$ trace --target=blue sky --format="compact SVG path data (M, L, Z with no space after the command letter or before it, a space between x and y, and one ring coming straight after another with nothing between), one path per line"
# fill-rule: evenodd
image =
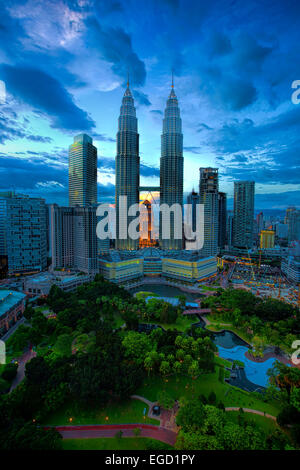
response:
M0 190L9 189L46 198L47 202L67 203L67 182L68 147L77 133L86 132L92 136L98 149L99 172L98 181L100 199L113 201L115 144L118 116L128 69L139 122L141 161L141 185L156 185L159 180L160 139L163 113L170 89L171 69L175 74L175 89L180 104L184 136L184 192L198 187L199 166L214 166L219 168L221 189L232 199L234 180L251 179L256 180L256 208L284 208L289 205L299 205L300 106L291 102L292 82L300 78L299 52L300 26L300 3L296 0L256 0L246 2L231 0L194 1L186 0L1 0L0 31L0 78L6 85L6 101L0 105Z

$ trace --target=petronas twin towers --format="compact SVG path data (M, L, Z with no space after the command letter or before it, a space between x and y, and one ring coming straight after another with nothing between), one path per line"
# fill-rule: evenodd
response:
M139 138L136 111L133 98L127 82L127 87L123 97L118 123L117 142L116 169L116 184L115 188L116 206L116 248L122 250L134 250L138 248L138 240L131 239L128 235L128 225L134 217L128 217L128 209L134 204L139 204L139 198L140 161L139 152ZM121 196L127 196L127 208L121 207ZM125 227L127 233L122 233L121 227Z
M136 216L128 216L128 207L139 203L140 169L139 146L139 138L135 105L128 83L123 97L118 124L116 166L116 248L120 250L137 250L140 242L129 237L121 227L128 227L130 223ZM175 203L182 205L183 201L183 142L182 127L178 102L172 82L172 86L166 107L163 122L163 130L161 138L160 183L160 204L166 204L170 207ZM182 238L176 238L174 231L174 215L171 211L170 228L170 234L168 238L163 238L161 213L160 217L160 245L162 249L178 250L182 249ZM127 196L127 214L124 208L120 202L123 196Z

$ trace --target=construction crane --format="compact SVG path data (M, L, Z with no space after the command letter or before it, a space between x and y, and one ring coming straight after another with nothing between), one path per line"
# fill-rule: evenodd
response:
M261 259L262 251L263 250L259 249L259 262L258 267L260 272L261 263Z
M282 280L280 276L279 278L279 283L278 292L278 296L277 296L280 300L281 294L281 282Z
M250 254L250 249L247 247L248 256L250 260L250 263L252 275L252 279L255 281L256 281L255 274L254 272L252 260Z

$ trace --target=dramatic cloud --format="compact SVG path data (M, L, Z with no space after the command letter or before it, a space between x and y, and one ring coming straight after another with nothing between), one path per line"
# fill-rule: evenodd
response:
M51 118L51 122L53 127L69 130L90 130L95 124L91 119L86 112L81 109L74 103L73 98L63 86L54 78L39 69L30 67L22 67L6 65L0 66L0 73L6 83L7 90L14 95L15 99L20 100L30 105L35 109L44 113Z
M141 105L147 106L151 106L151 102L149 100L148 96L144 93L137 90L133 90L133 95L136 101Z
M87 23L88 39L93 49L97 49L102 55L105 60L112 64L112 69L124 82L129 71L130 75L130 82L134 85L142 85L145 83L146 73L144 62L140 60L138 56L133 50L131 37L121 28L108 28L104 30L98 21L94 18L88 18Z
M148 177L159 177L160 173L159 169L155 167L150 166L142 162L141 164L140 162L140 172L141 176ZM100 170L104 170L110 173L114 173L115 169L115 160L110 158L104 157L100 157L98 162Z
M196 147L190 146L192 147L183 147L183 149L184 151L196 154L200 154L201 153L201 149L200 147Z
M19 158L2 155L0 157L0 188L3 189L19 188L17 189L29 190L37 187L37 184L42 185L50 181L54 181L62 187L67 188L68 181L67 168L63 166L54 164L50 165L44 158L30 158L32 159Z
M8 0L2 3L0 23L0 79L6 82L7 100L0 110L0 136L1 184L13 185L32 195L47 194L47 200L67 201L67 149L72 140L70 134L87 132L99 146L99 192L109 200L113 200L115 141L119 111L128 71L130 75L130 85L136 102L139 125L141 155L146 156L141 166L141 176L157 179L162 118L170 86L172 68L175 76L175 88L179 101L183 127L185 160L184 185L186 191L198 186L198 166L219 166L220 188L225 183L228 193L232 193L232 181L238 179L256 179L258 191L276 193L279 186L283 204L290 203L291 195L298 187L300 140L299 135L300 107L291 103L291 83L299 78L298 52L300 3L295 0L283 1L254 0L250 3L221 0L206 2L179 0L153 0L145 2L122 0ZM262 194L255 202L271 206L273 200Z

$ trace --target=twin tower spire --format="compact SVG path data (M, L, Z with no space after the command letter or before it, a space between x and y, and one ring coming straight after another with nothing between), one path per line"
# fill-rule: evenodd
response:
M139 204L140 171L139 138L136 111L132 94L129 85L129 74L127 80L127 86L123 97L118 121L116 167L116 184L115 188L116 206L116 248L120 250L138 250L139 240L130 239L127 233L121 233L122 227L127 226L137 216L129 216L120 210L120 196L127 196L127 210L133 204ZM175 203L182 205L183 201L183 139L179 106L174 89L174 78L172 73L171 91L168 98L163 121L163 131L161 137L160 182L160 204L166 204L170 206ZM174 224L171 219L170 236L167 240L162 238L162 220L160 220L160 248L167 250L177 250L182 249L182 240L174 238Z

